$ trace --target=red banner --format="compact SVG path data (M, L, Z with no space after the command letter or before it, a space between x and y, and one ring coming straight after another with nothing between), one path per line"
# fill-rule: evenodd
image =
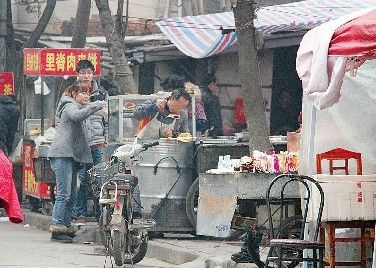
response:
M29 48L25 48L23 52L24 54L24 75L37 76L41 75L40 74L40 53L41 49Z
M13 72L0 72L0 94L3 95L13 95L15 94L14 87L14 83Z
M77 48L57 49L50 48L46 49L24 49L24 75L58 76L62 76L66 75L73 76L77 75L76 70L76 65L78 61L86 59L92 62L95 69L94 76L98 76L101 74L100 57L101 53L99 49L75 49Z
M22 149L23 169L23 194L31 196L40 199L50 199L50 192L49 185L45 183L36 181L33 160L33 155L35 149L33 145L24 142Z

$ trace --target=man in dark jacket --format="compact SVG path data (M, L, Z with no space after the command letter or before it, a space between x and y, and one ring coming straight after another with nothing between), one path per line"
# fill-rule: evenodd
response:
M8 157L12 150L12 146L14 138L15 133L17 129L20 112L14 101L14 96L0 95L0 150Z
M216 78L213 73L207 73L204 77L201 83L202 91L202 96L201 98L204 105L205 113L208 121L209 127L209 135L214 137L223 135L222 119L221 112L220 102L219 97L214 94L217 88L216 83Z
M146 119L148 122L154 119L155 115L157 121L160 122L160 126L174 124L172 128L164 129L159 129L159 133L153 133L153 138L166 137L177 137L179 133L189 132L188 125L188 114L184 111L191 100L190 94L183 88L179 89L176 89L172 91L170 96L165 99L149 100L142 103L135 108L134 113L135 118L139 120ZM173 115L180 115L176 122Z
M86 121L86 126L88 130L89 137L88 137L94 166L102 162L102 149L107 145L108 124L107 119L107 115L103 113L103 109L89 116L89 117ZM79 181L76 202L74 206L74 217L76 218L75 223L78 225L86 225L87 209L87 202L89 187L90 186L87 171L93 165L87 165L78 173ZM88 60L81 60L76 64L76 69L79 81L86 81L92 85L92 90L90 98L90 102L101 101L108 101L108 93L102 86L98 86L97 82L93 78L95 69L93 64ZM99 217L100 212L97 198L94 198L95 217Z

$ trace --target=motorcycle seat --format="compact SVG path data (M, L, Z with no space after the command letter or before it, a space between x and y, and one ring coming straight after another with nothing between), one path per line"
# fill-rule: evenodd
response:
M119 185L120 184L123 182L129 182L130 185L134 187L136 187L138 183L138 178L130 174L116 174L112 179L112 181L116 181Z

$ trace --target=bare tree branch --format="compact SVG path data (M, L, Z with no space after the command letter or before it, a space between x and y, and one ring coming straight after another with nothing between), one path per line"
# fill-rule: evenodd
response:
M56 0L47 0L47 3L45 8L40 18L36 27L30 37L29 40L24 43L22 48L21 51L25 48L31 48L35 47L38 41L45 30L52 15L54 11L56 4Z
M122 94L129 93L137 93L137 91L133 77L133 73L128 64L128 60L125 55L124 49L122 43L119 39L119 35L116 30L115 24L110 11L109 7L108 0L95 0L99 12L102 30L105 35L108 46L108 49L111 55L115 69L115 77L114 79L117 86Z
M71 46L73 48L81 48L85 47L86 43L87 32L88 28L88 24L90 16L91 5L91 1L85 0L79 0L76 13L74 29Z

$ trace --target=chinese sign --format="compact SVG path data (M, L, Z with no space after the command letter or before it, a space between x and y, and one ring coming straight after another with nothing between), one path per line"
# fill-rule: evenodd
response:
M14 83L13 72L0 72L0 94L3 95L13 95L15 94L14 87Z
M49 185L45 183L36 181L34 169L34 159L33 161L34 147L30 144L24 143L22 148L23 166L23 193L30 196L37 198L50 199L50 192Z
M77 75L76 70L76 65L78 61L86 59L93 63L95 70L94 75L99 76L101 72L100 63L100 55L101 53L99 49L53 49L48 48L46 49L24 49L24 74L38 76L36 75L49 76L61 76L68 75L73 76Z
M33 75L38 76L40 73L40 53L41 49L27 48L25 48L23 52L24 52L24 74L27 75Z

